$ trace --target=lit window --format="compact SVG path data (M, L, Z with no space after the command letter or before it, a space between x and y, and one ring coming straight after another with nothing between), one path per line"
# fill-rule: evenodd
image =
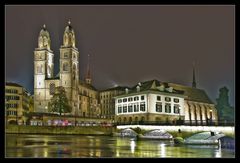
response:
M144 103L140 103L140 111L145 111L145 103L143 102Z
M175 98L174 97L174 102L177 103L179 103L179 99Z
M134 106L134 112L139 112L139 106L140 105L136 104Z
M123 113L126 113L127 111L127 106L123 106Z
M171 113L171 105L169 104L165 104L165 112L167 113Z
M138 101L139 99L139 97L137 95L135 98L134 96L134 101Z
M174 113L179 114L180 112L179 105L174 105Z
M122 113L122 107L120 105L118 108L118 113Z
M162 112L162 103L156 103L156 112Z
M171 100L171 98L169 97L165 97L165 101L170 102Z
M132 105L129 105L128 108L128 112L133 112L133 110Z

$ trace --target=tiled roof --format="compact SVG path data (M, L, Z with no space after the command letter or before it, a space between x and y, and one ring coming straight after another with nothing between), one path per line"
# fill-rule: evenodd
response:
M22 87L24 86L18 85L20 84L10 82L6 82L6 86L11 86Z
M84 82L79 80L79 84L90 89L97 91L97 89L93 86Z
M139 85L140 91L140 92L145 91L154 91L170 93L184 95L186 100L187 100L206 103L213 104L213 103L208 96L204 90L196 88L194 88L178 84L171 83L167 82L161 82L157 80L148 80L150 81L141 82L137 84L131 88L128 89L128 94L134 93L138 93L137 88Z
M109 91L116 90L125 91L126 88L130 88L129 87L121 86L116 86L118 87L114 87L102 90L99 92Z
M173 88L173 89L167 84L169 83L164 82L160 82L160 81L153 79L155 80L153 80L142 82L139 83L130 89L129 88L129 93L135 93L137 92L137 88L139 85L140 91L148 91L148 90L164 92L178 94L183 94L184 92L180 90Z
M184 91L184 95L188 97L186 98L185 99L198 102L208 103L213 104L213 103L208 96L205 91L201 89L195 88L190 87L177 84L172 83L168 83L169 85L170 86L171 86L176 89Z

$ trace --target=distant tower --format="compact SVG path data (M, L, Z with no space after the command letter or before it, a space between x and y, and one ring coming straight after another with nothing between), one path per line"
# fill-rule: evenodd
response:
M90 85L91 85L91 81L90 68L90 55L88 55L88 60L87 73L85 78L85 82Z
M72 26L70 20L69 20L68 24L65 29L63 36L63 44L60 49L60 85L64 87L66 92L67 97L69 101L69 103L72 107L72 114L75 114L76 109L78 109L78 104L77 106L78 98L78 94L79 74L79 54L78 50L75 46L75 34Z
M195 62L193 65L193 76L192 87L195 88L196 88L196 84L195 75Z
M51 42L49 33L46 28L46 25L44 24L39 34L38 41L38 48L35 49L34 54L34 105L35 111L40 112L46 112L45 106L47 105L46 102L46 98L45 89L46 91L45 79L54 77L53 76L54 62L54 55L50 48L50 44Z

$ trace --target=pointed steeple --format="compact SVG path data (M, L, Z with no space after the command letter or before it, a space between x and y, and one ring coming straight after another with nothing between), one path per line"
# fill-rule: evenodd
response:
M193 76L192 87L195 88L196 88L196 84L195 73L195 63L193 63Z
M90 56L88 53L88 59L87 72L85 80L86 83L91 85L91 81L90 68Z

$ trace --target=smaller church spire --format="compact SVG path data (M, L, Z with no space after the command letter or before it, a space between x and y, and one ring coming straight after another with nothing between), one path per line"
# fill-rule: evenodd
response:
M193 63L193 76L192 87L195 88L196 88L196 84L195 73L195 63Z
M43 28L44 29L46 29L46 25L44 23Z
M90 54L88 54L88 59L87 72L86 76L85 81L87 84L91 84L91 80L90 69Z
M71 25L71 22L69 18L68 24Z

